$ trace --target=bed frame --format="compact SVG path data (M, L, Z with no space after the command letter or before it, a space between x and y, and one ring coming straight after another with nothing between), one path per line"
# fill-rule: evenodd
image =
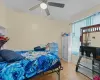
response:
M57 67L53 69L51 69L46 72L42 72L37 75L38 76L41 75L41 76L46 75L52 74L53 73L57 73L58 77L58 80L60 80L60 71L64 69L63 68L60 63L59 67ZM0 40L0 50L1 48L9 39L5 40ZM33 77L24 79L25 80L29 80L37 76L34 76Z
M36 76L29 78L24 79L27 80L31 79L40 75L41 77L45 75L48 75L53 73L57 73L58 77L58 80L60 80L60 71L64 69L63 68L61 65L57 68L53 69L46 71L48 72L43 72L39 74Z

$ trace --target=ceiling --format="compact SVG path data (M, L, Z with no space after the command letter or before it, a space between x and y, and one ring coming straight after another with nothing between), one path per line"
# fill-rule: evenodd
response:
M52 1L53 2L64 3L65 5L65 7L63 8L59 8L50 6L48 7L51 15L49 16L52 17L54 19L68 20L68 19L77 14L84 11L89 9L99 4L100 4L100 0L47 0L51 2ZM7 7L12 8L12 9L26 12L30 13L34 15L39 15L46 16L46 15L45 11L40 8L38 8L32 11L29 11L29 7L30 9L31 7L36 5L36 4L40 3L39 0L3 0Z

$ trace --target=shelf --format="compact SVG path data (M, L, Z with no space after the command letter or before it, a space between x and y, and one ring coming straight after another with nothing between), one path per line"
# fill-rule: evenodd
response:
M93 79L93 75L91 70L88 69L81 66L82 67L79 67L78 71L82 74L90 78L91 79Z
M100 72L97 71L99 70L93 70L93 69L88 67L81 64L79 64L79 67L83 67L87 69L92 71L93 72L98 73L96 74L100 74Z

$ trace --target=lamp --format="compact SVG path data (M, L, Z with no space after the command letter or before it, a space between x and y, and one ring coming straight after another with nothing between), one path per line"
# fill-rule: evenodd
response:
M46 9L47 8L47 4L45 3L41 3L40 6L42 9Z

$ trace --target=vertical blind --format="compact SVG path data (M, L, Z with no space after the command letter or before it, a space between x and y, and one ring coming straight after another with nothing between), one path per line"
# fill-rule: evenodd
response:
M88 17L78 21L72 24L72 54L77 55L79 55L79 48L81 44L80 41L80 28L92 25L99 24L100 24L100 12L97 13L92 15Z

